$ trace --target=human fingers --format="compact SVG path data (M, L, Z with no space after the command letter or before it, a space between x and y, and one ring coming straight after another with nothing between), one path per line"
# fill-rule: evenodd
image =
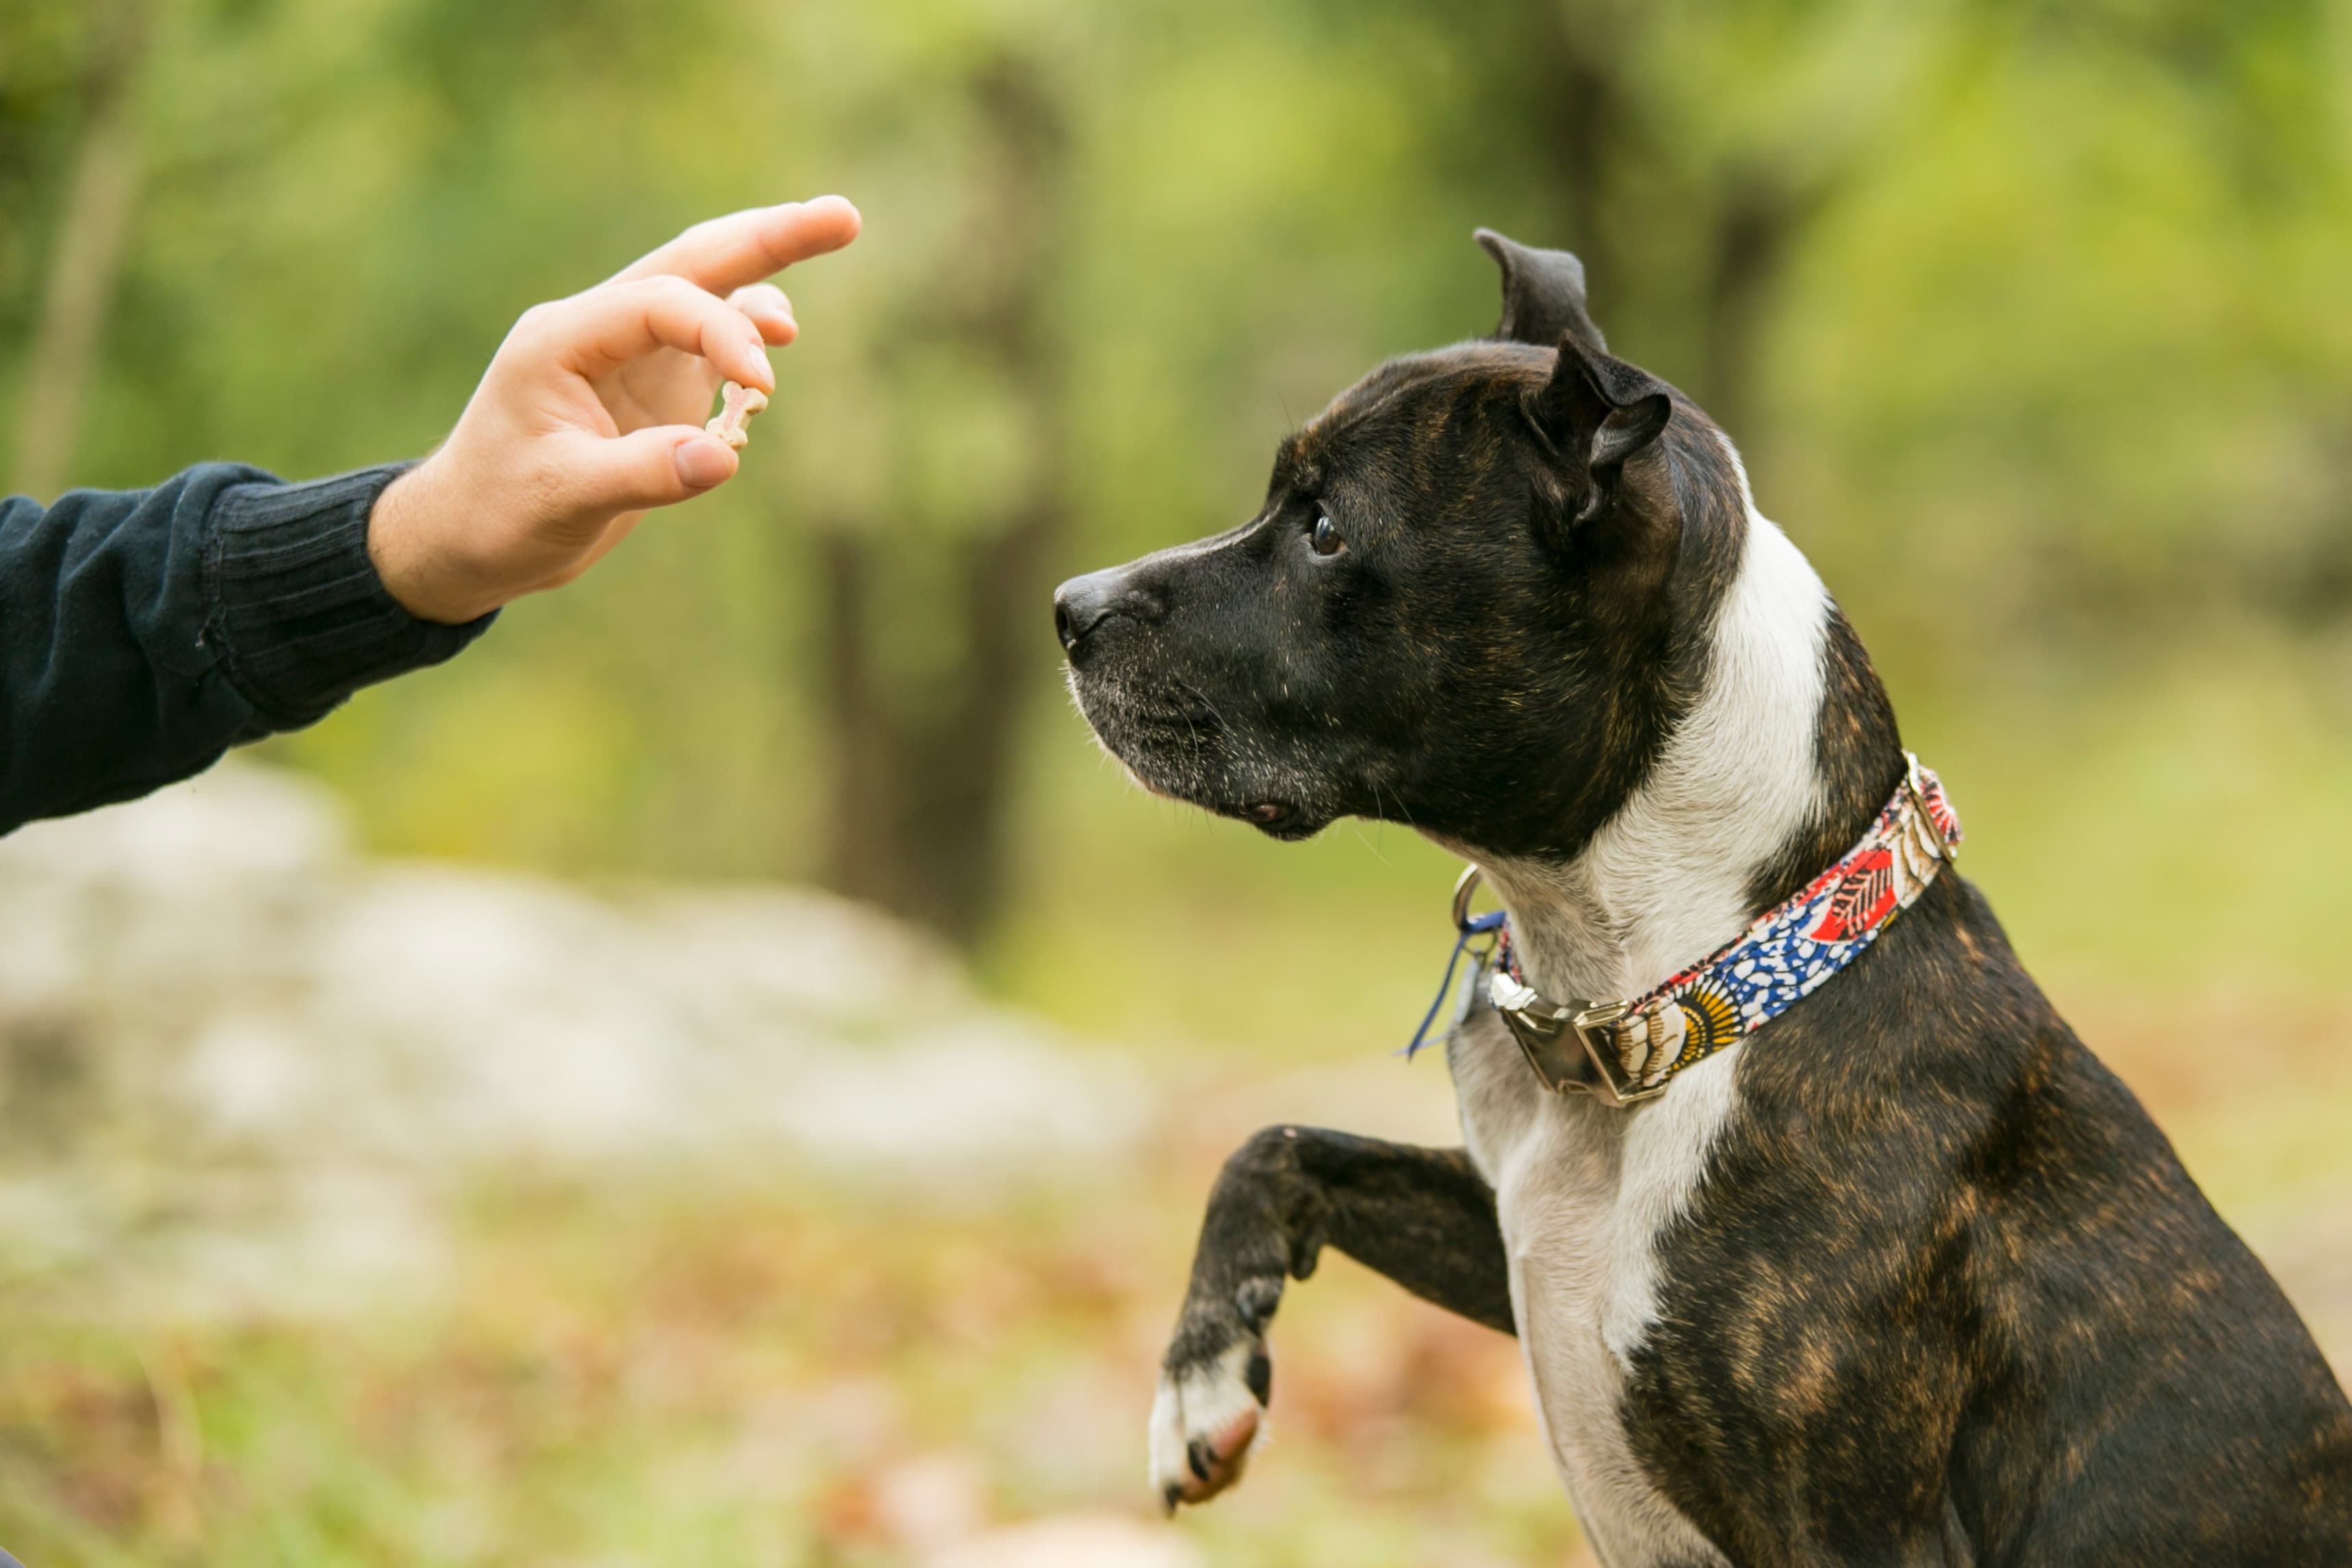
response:
M683 277L711 293L722 295L761 279L796 262L843 247L856 236L862 221L855 206L840 196L823 196L808 202L745 210L698 224L616 275L614 282L667 274Z
M693 425L661 425L611 439L582 434L563 437L566 448L562 455L566 509L582 516L609 515L677 503L709 490L733 476L739 466L736 454L723 443Z
M734 308L679 277L660 276L603 285L527 314L523 324L527 344L588 378L666 347L708 360L724 377L767 392L775 389L774 375L765 355L763 330Z
M788 297L772 284L761 283L740 287L729 296L726 302L750 319L761 330L768 344L783 347L796 339L798 329Z

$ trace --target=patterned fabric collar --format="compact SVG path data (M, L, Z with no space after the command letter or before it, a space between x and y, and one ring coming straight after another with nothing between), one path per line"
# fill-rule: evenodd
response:
M1956 852L1962 829L1936 776L1906 753L1906 778L1861 841L1796 895L1758 917L1734 943L1630 1002L1553 1001L1527 984L1502 914L1468 917L1466 903L1480 873L1471 867L1455 891L1455 921L1459 936L1444 986L1468 943L1486 932L1497 937L1475 975L1545 1087L1559 1092L1586 1092L1616 1106L1663 1094L1676 1074L1732 1044L1809 995L1858 956L1902 910L1913 904ZM1437 1009L1434 1005L1405 1054L1423 1045Z

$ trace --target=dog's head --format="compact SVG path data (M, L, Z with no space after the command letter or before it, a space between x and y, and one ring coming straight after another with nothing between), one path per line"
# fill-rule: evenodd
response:
M1504 314L1495 338L1384 363L1281 444L1261 512L1232 531L1066 582L1055 594L1056 622L1080 707L1105 744L1149 788L1288 838L1305 837L1346 813L1405 822L1448 842L1497 854L1571 854L1629 794L1688 698L1698 655L1692 634L1737 559L1745 497L1733 458L1705 417L1661 382L1609 354L1587 311L1582 267L1567 252L1532 250L1482 230L1478 237L1503 270Z

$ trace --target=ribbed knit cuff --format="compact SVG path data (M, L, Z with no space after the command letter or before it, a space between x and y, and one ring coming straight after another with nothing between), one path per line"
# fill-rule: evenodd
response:
M243 485L225 491L214 507L205 559L206 587L211 604L205 639L216 642L228 679L274 728L293 728L315 722L360 687L445 661L481 635L497 612L455 627L420 620L402 607L384 587L365 549L370 514L378 497L408 465L387 465L298 485Z

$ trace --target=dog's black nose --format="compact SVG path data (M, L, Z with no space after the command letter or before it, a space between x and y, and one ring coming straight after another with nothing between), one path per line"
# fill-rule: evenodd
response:
M1130 606L1133 597L1130 580L1126 568L1112 568L1071 579L1057 588L1055 597L1055 616L1056 634L1066 653L1076 659L1084 642L1103 622Z

